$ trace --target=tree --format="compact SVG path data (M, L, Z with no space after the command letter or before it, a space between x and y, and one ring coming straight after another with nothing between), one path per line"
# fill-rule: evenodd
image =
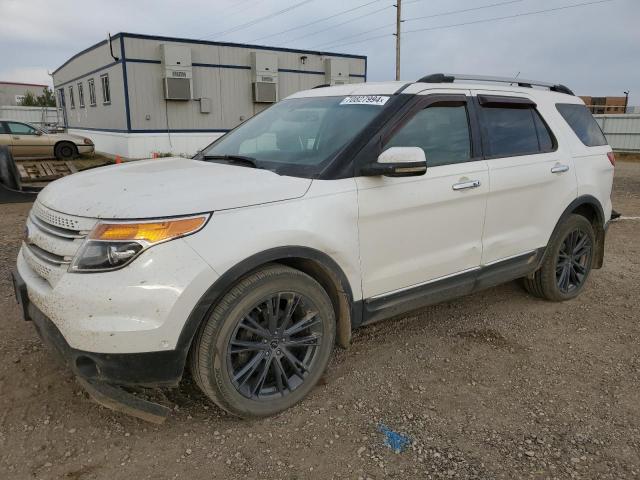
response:
M19 103L21 106L40 107L55 107L56 103L54 94L52 90L45 86L42 95L36 96L33 92L27 91Z

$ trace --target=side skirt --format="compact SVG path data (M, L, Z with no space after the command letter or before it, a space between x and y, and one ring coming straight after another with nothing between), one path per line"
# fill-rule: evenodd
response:
M362 303L362 323L352 325L354 328L403 314L414 310L462 296L529 275L538 269L544 255L545 247L528 253L500 261L469 271L464 272L457 275L430 282L397 292L382 296L365 299Z

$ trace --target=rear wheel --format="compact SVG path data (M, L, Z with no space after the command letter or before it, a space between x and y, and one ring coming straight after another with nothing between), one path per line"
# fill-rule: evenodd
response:
M60 160L68 160L72 159L78 155L77 147L73 143L69 142L61 142L56 145L54 153L56 158Z
M275 414L292 406L306 396L320 378L327 366L335 339L335 315L331 301L323 288L312 278L300 271L279 265L271 265L246 277L222 298L198 333L190 357L192 375L200 388L213 402L234 415L245 417L260 417Z
M532 278L523 279L524 285L528 292L538 297L554 301L564 301L575 297L580 293L584 286L591 270L595 245L595 235L591 223L583 216L572 214L567 219L557 230L550 241L541 268L534 273Z

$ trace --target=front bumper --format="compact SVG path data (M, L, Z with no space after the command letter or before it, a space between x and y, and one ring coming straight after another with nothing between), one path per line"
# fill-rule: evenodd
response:
M79 144L81 145L76 145L78 150L79 155L86 155L93 154L95 151L95 146L93 145Z
M18 272L13 272L12 276L17 300L22 307L24 319L33 322L37 332L44 343L56 351L73 373L84 380L126 386L173 386L178 384L181 379L188 351L186 347L174 350L153 352L117 354L88 352L71 347L54 323L29 300L26 285Z

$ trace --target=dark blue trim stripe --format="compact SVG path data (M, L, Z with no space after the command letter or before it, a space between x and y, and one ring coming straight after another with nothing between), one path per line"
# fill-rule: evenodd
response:
M117 133L167 133L167 129L132 129L128 131L123 129L114 129L98 128L74 126L68 126L67 129L82 130L102 132ZM226 133L230 131L230 129L171 129L170 133Z
M124 42L124 38L120 35L120 41L121 51L120 53L122 62L123 77L124 93L125 105L126 119L127 131L131 131L131 121L129 99L128 80L127 76L126 61L126 56Z
M321 55L339 57L361 59L366 59L366 56L318 51L293 49L280 47L274 47L258 45L245 44L225 42L221 42L193 39L178 38L174 37L158 36L122 32L118 34L128 38L178 42L183 43L199 44L219 46L224 46L246 48L261 50L281 51L284 52L308 54Z
M251 70L250 66L239 65L219 64L199 63L195 62L191 64L193 67L212 68L234 69ZM325 75L325 71L316 71L292 69L278 69L278 72L287 73L306 74L321 75ZM157 64L161 64L160 60L143 59L127 58L126 62L134 63ZM351 74L348 76L355 78L366 78L366 74Z
M238 65L215 64L200 63L191 63L194 67L215 68L237 69L243 69L250 70L251 68L250 66Z
M122 61L117 61L103 66L81 75L72 79L56 85L53 85L55 89L62 87L70 83L76 82L76 81L104 70L112 67L116 65Z

